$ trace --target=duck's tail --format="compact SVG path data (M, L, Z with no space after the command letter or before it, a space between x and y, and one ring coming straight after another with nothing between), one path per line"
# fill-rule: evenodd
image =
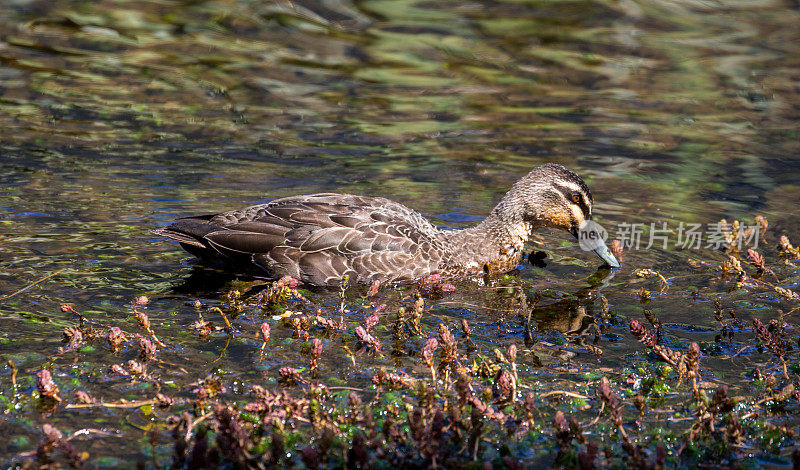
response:
M157 229L150 231L154 234L173 240L178 241L184 249L195 255L202 255L202 252L212 248L205 237L208 234L220 229L220 225L214 224L203 218L194 218L177 221L166 227Z

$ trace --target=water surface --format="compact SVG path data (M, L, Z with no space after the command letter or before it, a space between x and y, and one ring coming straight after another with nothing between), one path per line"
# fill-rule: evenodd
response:
M737 219L752 225L755 214L766 216L771 225L760 249L775 260L778 235L800 240L796 206L799 195L800 12L794 2L747 0L738 2L662 1L346 1L43 1L14 0L0 9L0 353L17 365L24 393L34 391L33 373L45 365L51 368L66 397L81 388L109 400L153 395L153 384L106 376L109 366L136 356L135 349L115 354L106 349L60 354L61 331L76 318L58 307L65 302L105 325L136 329L127 305L136 296L149 295L151 319L170 345L164 359L194 373L160 367L161 380L185 394L189 383L215 370L234 384L251 384L273 377L299 347L290 340L272 349L269 360L259 359L252 335L263 318L245 314L236 321L248 334L226 346L225 334L201 341L188 327L196 318L193 299L213 306L228 288L224 277L194 270L191 257L148 231L177 217L221 211L293 194L332 191L386 196L416 208L444 227L462 227L482 218L514 182L536 165L556 161L582 174L594 192L594 217L615 235L619 223L707 223ZM647 307L658 313L677 343L714 340L711 300L718 297L748 322L753 315L767 320L792 307L771 292L752 295L721 280L716 265L726 258L714 249L625 250L623 268L611 279L592 278L598 261L557 232L544 232L530 247L548 253L545 268L526 263L509 279L460 285L454 296L432 301L429 325L469 318L482 348L522 343L524 316L517 297L490 287L492 283L521 284L531 299L537 291L545 296L534 313L540 345L526 350L531 374L558 375L535 362L585 369L622 367L639 348L627 331L627 320L641 318L643 306L633 294L641 286L658 292L658 282L636 277L635 270L650 267L670 279L668 294L654 296ZM87 448L97 465L146 460L146 416L139 411L41 412L31 409L5 420L0 453L6 459L35 448L43 422L55 422L64 428L105 427L123 435L93 440ZM602 292L621 321L599 343L606 355L598 358L579 346L553 347L591 322ZM333 344L324 373L354 387L367 386L374 369L356 370ZM753 363L709 359L709 377L741 379ZM781 271L781 286L793 289L800 281L792 264ZM335 308L336 292L314 291L312 301ZM399 360L409 371L422 370L416 359ZM11 370L4 368L0 380L8 390ZM291 338L290 329L276 327L278 338ZM103 449L113 442L114 456Z

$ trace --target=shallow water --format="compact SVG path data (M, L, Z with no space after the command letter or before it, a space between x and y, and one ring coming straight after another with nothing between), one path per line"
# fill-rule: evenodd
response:
M483 218L511 184L537 164L559 162L582 174L594 192L594 217L616 237L618 223L705 224L764 215L771 223L760 250L775 260L778 235L800 238L796 206L800 192L798 121L800 107L800 12L796 3L772 1L721 3L693 1L499 1L495 2L379 1L214 2L14 1L0 9L0 353L19 368L23 391L31 395L34 371L50 365L66 397L81 388L109 400L153 395L152 385L106 376L108 366L135 357L134 349L116 355L105 348L60 354L61 331L76 319L58 308L65 302L104 325L136 329L126 304L139 294L151 297L150 318L169 346L166 360L192 372L161 366L162 379L184 394L188 383L218 369L234 385L271 378L301 346L289 340L274 343L268 360L260 360L251 334L229 342L224 333L201 341L188 327L196 318L193 299L214 306L226 288L220 275L193 270L191 257L148 231L177 217L225 210L292 194L329 191L381 195L417 208L441 226L461 227ZM620 368L640 349L627 330L627 320L643 317L635 291L644 286L655 292L647 307L659 314L675 344L714 340L711 299L719 297L748 322L753 315L768 320L793 307L771 292L730 291L714 268L725 257L714 249L679 250L672 233L668 249L625 250L623 268L611 279L592 278L598 261L557 232L545 232L530 247L549 253L544 269L526 263L509 279L459 285L455 295L430 301L429 325L468 318L482 348L523 342L524 319L516 298L496 286L521 283L530 297L540 291L544 296L535 313L537 346L529 348L530 374L550 375L535 362L580 370ZM3 419L10 439L0 445L3 459L35 448L43 421L69 428L105 427L123 436L95 439L88 449L97 466L151 458L144 434L149 417L138 411L24 411ZM594 319L600 292L622 320L600 339L601 359L564 340ZM350 386L365 387L375 370L347 367L349 359L335 351L325 362L324 373ZM708 359L709 376L738 382L761 359L744 354L739 361ZM669 291L657 296L658 281L635 276L639 268L656 269L670 280ZM780 286L794 289L800 282L796 266L782 267ZM336 309L336 291L313 290L311 301ZM242 314L237 326L253 334L262 319ZM401 366L426 373L413 359L404 358ZM0 387L9 388L10 368L3 366ZM389 292L386 301L392 308L404 292ZM291 338L291 329L275 327L277 338ZM111 442L117 449L112 457L102 449Z

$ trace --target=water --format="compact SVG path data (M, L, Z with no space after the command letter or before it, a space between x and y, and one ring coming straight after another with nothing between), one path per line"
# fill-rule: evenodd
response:
M109 400L153 394L150 385L103 377L110 364L130 359L99 348L94 352L57 354L62 329L76 319L58 308L65 302L105 325L136 330L125 304L138 294L152 297L151 318L170 343L169 361L203 372L190 378L163 366L159 374L181 386L221 366L231 380L258 381L289 361L294 346L273 348L271 362L257 365L252 339L236 341L220 356L226 336L200 341L186 327L197 318L191 300L214 304L225 289L219 276L206 274L194 283L191 257L148 232L180 216L217 212L295 194L330 191L379 195L413 206L442 226L461 227L480 219L518 178L545 161L562 163L582 175L593 189L595 218L615 236L619 223L709 223L765 215L771 224L762 250L773 261L779 234L798 240L796 205L800 191L798 124L800 16L797 3L758 0L729 3L690 1L502 1L492 2L414 1L181 2L73 1L46 2L17 0L0 8L0 353L18 365L26 393L35 389L30 376L46 363L56 370L65 396L84 388ZM560 234L546 231L532 246L550 255L543 269L527 263L508 281L545 294L534 316L544 345L575 332L585 315L597 314L597 285L623 320L600 344L607 352L601 360L574 346L531 348L530 360L585 368L622 366L639 347L627 332L627 319L643 317L634 291L645 285L655 293L649 306L670 326L674 341L714 341L710 300L720 296L748 322L754 314L767 320L792 307L768 290L756 296L723 282L714 268L725 257L713 249L675 250L673 233L668 249L626 250L623 269L612 279L590 279L598 262ZM485 348L521 341L524 332L516 297L468 282L452 297L434 301L429 324L468 318ZM112 441L122 455L141 459L142 414L135 412L37 413L30 410L6 422L15 438L0 446L4 458L35 448L41 423L55 421L73 429L92 421L121 430L123 437L99 438L89 454L106 457L102 447ZM372 373L354 371L338 353L325 372L355 386L366 386ZM656 295L659 281L635 276L637 268L655 269L670 279L668 294ZM742 379L742 365L719 361L708 369ZM795 266L782 267L780 286L794 288L799 282ZM336 292L314 291L314 302L335 305ZM254 330L261 319L242 316L239 327ZM9 388L10 368L4 368L0 380ZM54 275L23 292L15 292L49 275Z

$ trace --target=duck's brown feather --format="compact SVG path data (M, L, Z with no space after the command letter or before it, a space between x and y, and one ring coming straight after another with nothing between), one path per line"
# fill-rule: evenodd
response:
M204 258L235 262L247 255L255 265L266 270L271 277L292 276L316 285L338 285L346 274L355 282L364 283L377 279L383 282L399 282L413 280L421 273L437 272L441 264L440 243L436 237L440 231L416 212L386 199L327 193L280 199L261 205L219 214L207 220L185 219L158 231L161 235L177 240L189 251Z

